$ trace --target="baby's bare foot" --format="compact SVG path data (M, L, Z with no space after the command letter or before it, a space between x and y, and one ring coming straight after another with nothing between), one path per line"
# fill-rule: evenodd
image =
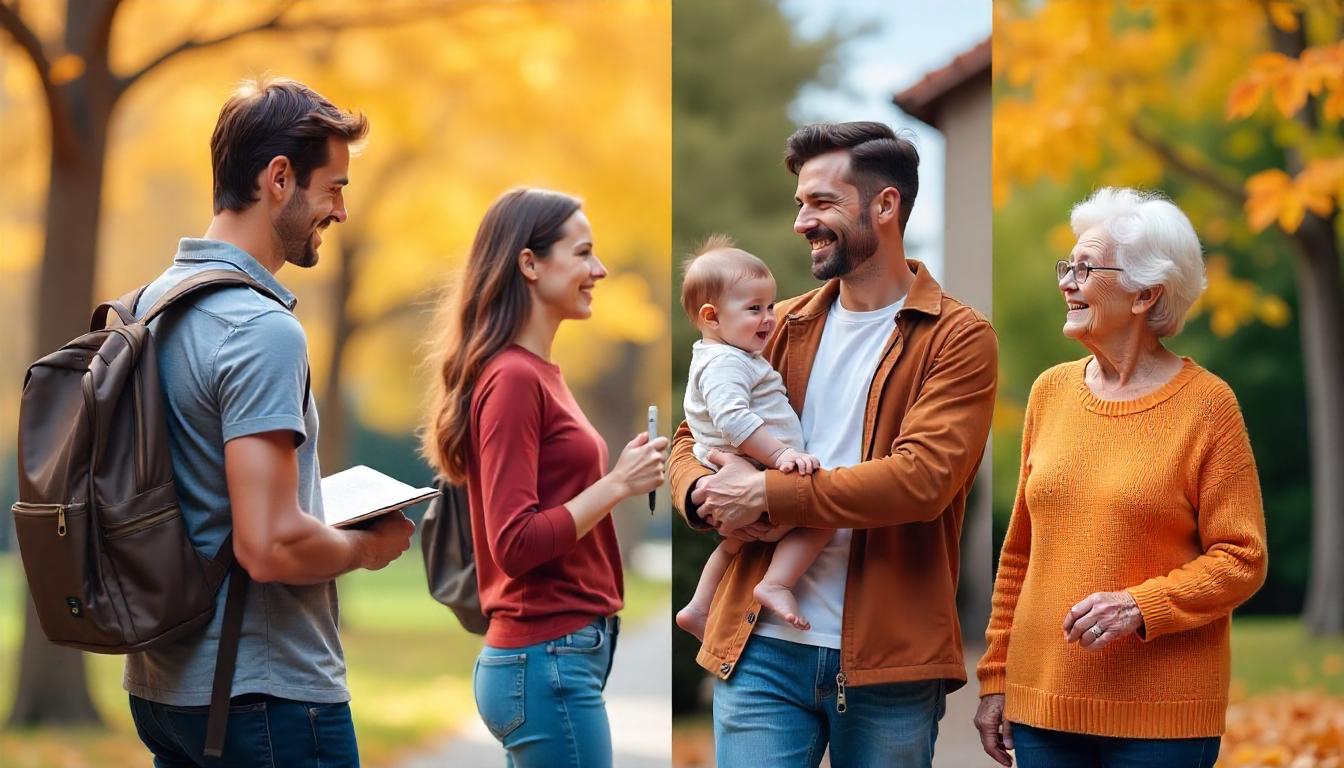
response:
M754 596L765 607L799 630L810 630L810 624L801 614L796 598L789 588L781 584L775 584L762 581L754 588Z
M675 621L678 627L691 634L698 640L703 641L707 620L707 611L693 604L689 604L678 612L675 617Z

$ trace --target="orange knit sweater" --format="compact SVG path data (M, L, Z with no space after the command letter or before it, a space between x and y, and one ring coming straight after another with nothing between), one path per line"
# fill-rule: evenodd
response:
M1157 392L1126 402L1098 399L1085 384L1083 374L1090 357L1046 370L1033 385L1026 410L1021 469L1014 507L1000 559L985 652L978 669L982 695L1005 693L1005 720L1053 730L1131 738L1184 738L1217 736L1223 732L1229 681L1229 620L1232 609L1250 597L1263 582L1266 570L1265 526L1257 474L1245 427L1234 394L1224 382L1188 359L1180 372ZM1136 600L1145 622L1140 631L1093 652L1065 642L1062 626L1067 609L1093 592L1127 590Z

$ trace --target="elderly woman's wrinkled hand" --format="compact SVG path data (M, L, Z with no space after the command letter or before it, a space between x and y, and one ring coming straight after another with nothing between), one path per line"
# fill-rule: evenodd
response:
M1098 650L1119 639L1135 633L1143 626L1142 614L1133 596L1127 591L1093 593L1072 607L1066 614L1063 625L1063 630L1067 642L1078 642L1081 647L1090 650Z
M1004 694L990 694L982 697L973 721L979 732L982 746L987 755L1002 765L1011 767L1013 762L1009 750L1013 749L1011 725L1003 716L1005 700Z

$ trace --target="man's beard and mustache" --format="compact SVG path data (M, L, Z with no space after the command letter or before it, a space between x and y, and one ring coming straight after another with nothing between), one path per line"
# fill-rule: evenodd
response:
M866 208L860 215L857 225L843 236L820 224L805 234L809 243L824 240L832 240L831 254L819 263L813 261L811 269L814 278L821 280L829 280L847 275L871 258L876 252L878 241L876 234L871 225L871 219Z
M319 229L324 229L334 220L329 217L315 227L308 216L308 207L306 197L300 188L281 211L280 215L274 226L275 235L286 262L301 268L310 268L318 263L319 255L313 244L313 234Z

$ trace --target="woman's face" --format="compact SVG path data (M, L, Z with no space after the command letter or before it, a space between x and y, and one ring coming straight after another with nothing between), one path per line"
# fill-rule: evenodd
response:
M1081 341L1102 340L1131 326L1135 321L1134 309L1136 294L1128 291L1121 285L1118 271L1096 269L1091 270L1085 282L1079 284L1076 270L1067 271L1058 284L1066 304L1066 316L1062 331L1065 336ZM1085 263L1092 267L1115 268L1114 247L1102 224L1083 232L1067 260L1075 266Z
M591 316L592 291L596 282L606 276L607 272L593 251L591 227L584 213L579 209L563 225L561 238L552 245L548 255L535 259L536 280L531 283L534 301L558 319L585 319Z

